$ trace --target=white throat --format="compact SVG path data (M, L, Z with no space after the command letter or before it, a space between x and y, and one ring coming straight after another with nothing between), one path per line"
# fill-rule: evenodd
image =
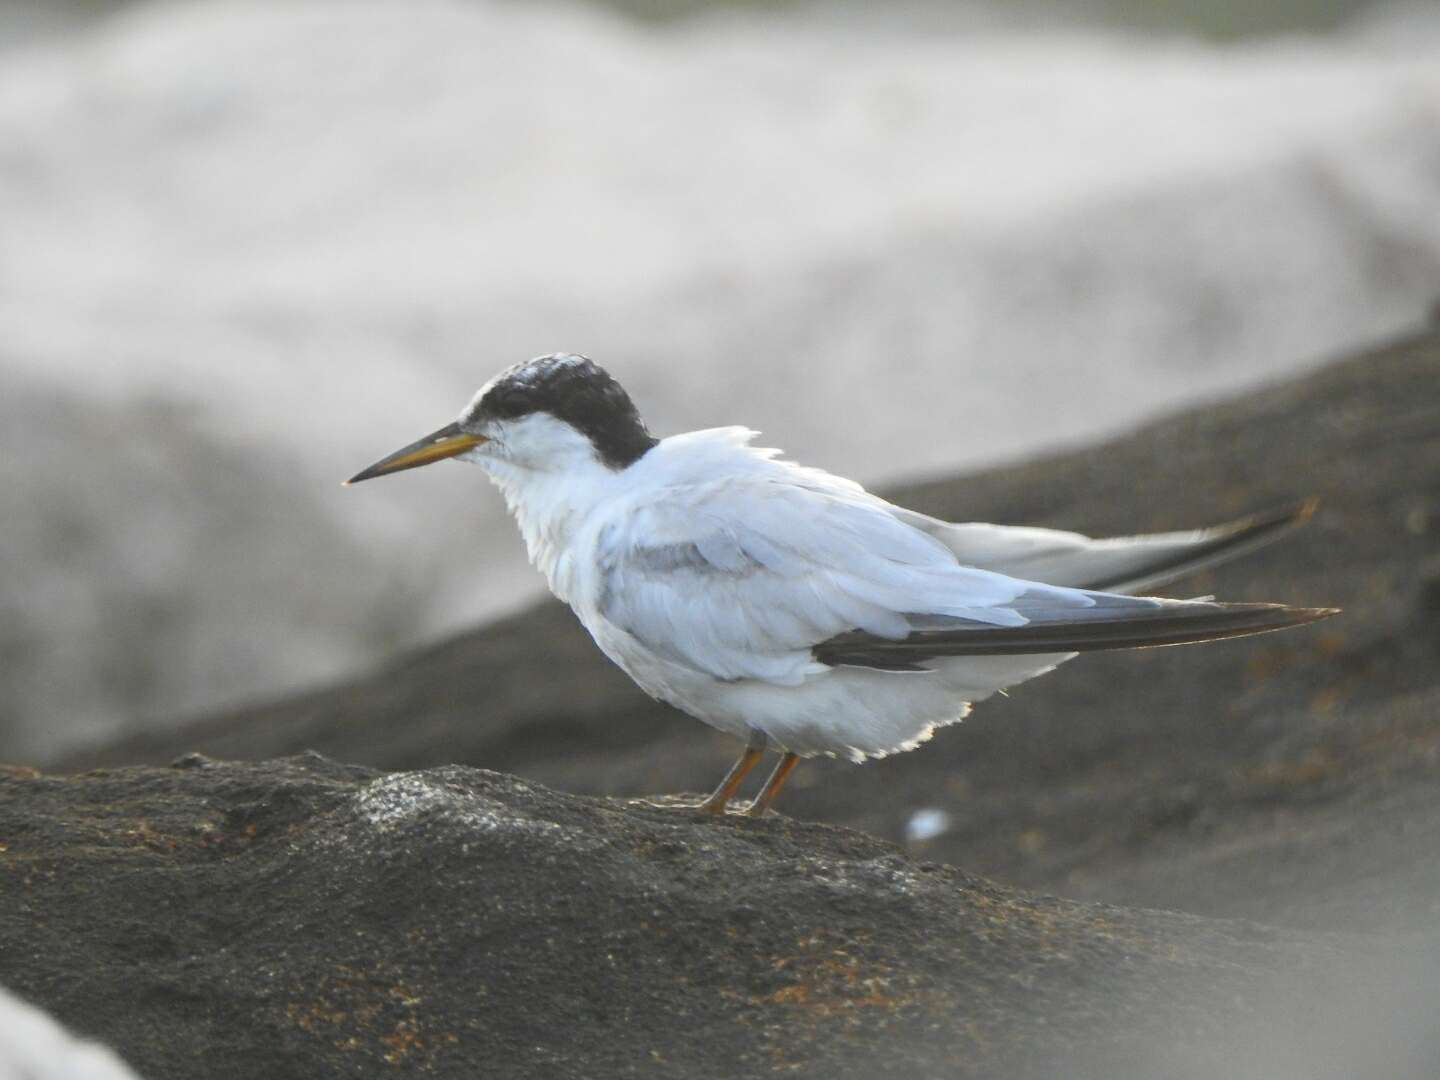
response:
M548 457L539 467L524 460L523 453L468 453L467 458L484 469L501 492L524 538L531 563L545 576L554 595L568 602L573 592L573 567L570 557L576 538L597 509L616 495L620 474L599 461L586 441L583 452L566 452Z

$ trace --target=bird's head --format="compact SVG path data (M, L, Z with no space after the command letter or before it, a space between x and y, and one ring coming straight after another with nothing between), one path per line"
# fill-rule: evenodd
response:
M603 368L581 355L561 354L540 357L508 368L484 386L461 413L459 419L381 459L345 482L350 484L450 458L537 471L563 471L597 463L615 471L626 468L656 444L627 393Z

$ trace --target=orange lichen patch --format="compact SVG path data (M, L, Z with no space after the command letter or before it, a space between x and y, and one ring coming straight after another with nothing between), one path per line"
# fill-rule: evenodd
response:
M1332 686L1322 689L1311 697L1309 706L1312 713L1326 713L1330 711L1343 701L1344 695L1340 688Z
M797 941L800 953L772 960L772 967L792 974L794 981L770 993L742 998L750 1004L798 1010L812 1020L853 1018L868 1010L896 1011L910 1007L933 1004L940 995L935 991L919 986L914 976L897 973L891 966L857 957L840 944L831 944L817 934Z
M393 1065L413 1061L427 1068L438 1049L459 1043L458 1034L432 1031L420 1010L424 997L406 983L379 972L365 972L343 966L316 990L312 1001L287 1005L286 1016L296 1027L345 1052L368 1052Z
M178 850L180 844L175 836L155 830L148 821L141 819L132 828L120 830L118 835L132 841L134 846L170 853Z
M344 1023L348 1015L342 1010L332 1007L316 1004L307 1008L296 1004L291 1004L286 1008L287 1016L295 1025L305 1031L313 1033L318 1027L328 1025L332 1026Z
M224 831L213 821L199 819L179 827L158 827L148 819L138 818L127 827L119 827L106 822L89 819L70 820L64 823L81 844L93 844L100 847L125 849L170 855L197 847L213 850L248 844L256 839L258 830L253 823L231 832Z
M402 1021L396 1027L394 1031L381 1037L382 1042L391 1047L391 1051L384 1055L386 1060L392 1064L397 1064L413 1051L425 1049L425 1040L410 1024Z
M953 994L917 975L849 952L855 942L827 942L814 935L797 942L799 953L774 960L771 966L790 974L794 981L763 995L728 995L742 1004L761 1009L761 1014L743 1013L735 1019L752 1030L774 1072L805 1071L810 1063L811 1048L817 1043L846 1037L867 1045L875 1036L876 1029L914 1020L917 1012L924 1015L923 1023L932 1023L941 1016L949 1027L967 1023Z
M780 989L762 1000L770 1004L800 1006L808 1009L821 1016L838 1014L849 1010L865 1008L879 1008L890 1009L913 1002L913 996L895 997L881 992L881 979L857 980L868 991L860 994L830 995L818 994L816 988L803 984L798 984Z

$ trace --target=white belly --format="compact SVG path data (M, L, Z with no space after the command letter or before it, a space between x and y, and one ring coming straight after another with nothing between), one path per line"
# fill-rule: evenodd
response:
M599 617L585 621L599 647L649 695L670 704L716 728L745 740L757 731L766 734L773 747L808 757L818 755L842 756L857 761L912 749L927 740L937 728L963 719L972 704L999 690L1051 670L1075 654L955 658L935 662L934 670L923 672L889 672L853 667L829 668L819 664L796 685L781 685L754 679L723 681L658 656L640 642Z

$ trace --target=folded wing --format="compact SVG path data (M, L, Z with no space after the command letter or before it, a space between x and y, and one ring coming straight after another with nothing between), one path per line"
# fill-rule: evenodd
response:
M1316 510L1317 500L1307 501L1205 529L1127 537L1096 539L1077 533L1040 528L971 523L954 524L896 508L902 520L945 544L961 563L1020 578L1076 588L1128 593L1159 585L1192 572L1222 563L1270 542L1307 520Z
M759 679L791 685L822 669L811 653L812 646L852 629L887 640L901 640L914 630L906 615L915 611L986 625L1023 626L1027 617L1007 606L1029 587L1003 575L962 566L942 543L893 517L885 503L850 489L826 490L782 480L744 477L685 487L683 494L627 508L598 541L602 577L596 603L600 616L663 658L720 679Z
M1016 530L997 543L991 526L945 526L990 545L971 544L993 566L971 564L943 529L918 528L912 518L942 526L852 489L744 478L687 488L683 496L634 507L601 538L599 614L662 658L722 680L757 679L792 685L829 666L855 666L902 671L927 670L926 662L946 657L1046 654L1166 645L1263 632L1324 617L1326 610L1136 598L1013 576L991 568L998 563L1081 577L1147 581L1167 565L1219 557L1216 545L1246 543L1265 531L1258 523L1205 533L1104 542L1046 530ZM1143 557L1118 545L1149 547Z

